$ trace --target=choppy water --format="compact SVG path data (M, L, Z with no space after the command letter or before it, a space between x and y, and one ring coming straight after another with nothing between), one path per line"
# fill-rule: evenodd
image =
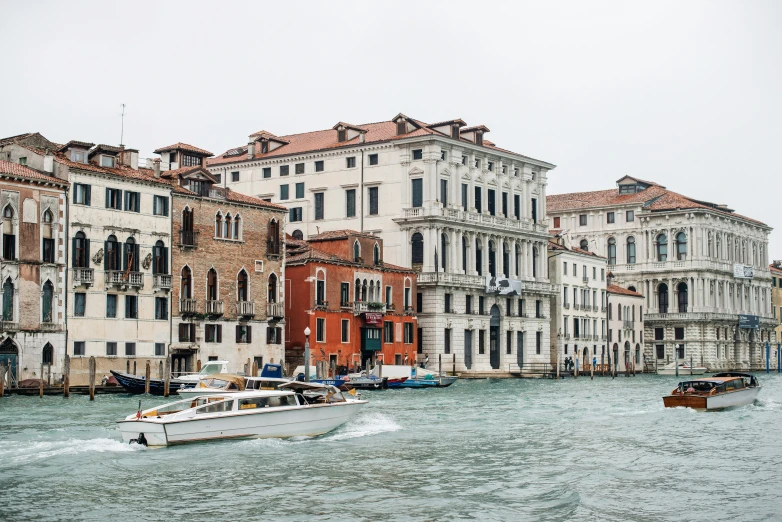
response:
M561 381L505 380L462 381L447 389L364 392L371 402L354 420L331 434L314 439L231 441L150 450L121 443L113 421L136 410L137 400L130 396L99 396L92 405L86 397L7 397L0 402L0 520L88 520L444 520L476 518L498 520L782 520L782 376L758 374L764 387L755 405L711 413L663 409L661 396L674 388L676 377L597 378ZM145 398L146 408L166 399Z

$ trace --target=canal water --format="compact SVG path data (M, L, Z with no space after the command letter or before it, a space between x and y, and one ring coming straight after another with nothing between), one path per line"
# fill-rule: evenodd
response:
M122 443L113 421L136 410L137 399L129 395L98 396L93 404L85 397L7 397L0 401L0 519L5 520L405 520L682 520L782 520L782 376L758 374L764 387L756 404L720 412L700 413L683 409L663 409L661 397L673 388L677 378L649 376L563 380L491 380L461 381L447 389L364 392L371 402L353 421L325 436L312 439L228 441L150 450ZM146 397L142 405L149 407L165 399Z

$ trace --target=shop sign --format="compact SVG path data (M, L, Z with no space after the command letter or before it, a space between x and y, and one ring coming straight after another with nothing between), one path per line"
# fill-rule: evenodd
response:
M383 314L375 312L366 312L364 315L366 325L377 325L382 326L383 322Z

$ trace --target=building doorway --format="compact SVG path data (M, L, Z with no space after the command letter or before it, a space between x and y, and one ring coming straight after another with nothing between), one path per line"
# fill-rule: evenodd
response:
M499 334L500 328L500 311L498 306L494 304L490 311L490 362L492 369L500 369L500 364Z
M467 370L471 369L472 363L472 330L465 330L464 335L464 363Z
M10 387L16 387L17 382L18 360L18 350L14 342L7 337L0 346L0 364L6 368L5 383Z

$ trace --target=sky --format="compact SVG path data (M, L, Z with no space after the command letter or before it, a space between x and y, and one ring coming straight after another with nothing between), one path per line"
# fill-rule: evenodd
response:
M72 139L119 145L121 133L121 103L126 105L123 143L151 158L153 149L181 141L218 153L246 143L248 135L262 129L281 135L330 128L338 121L359 124L387 120L400 112L428 123L460 117L470 125L485 124L492 132L486 137L501 147L558 165L549 175L548 194L613 188L624 174L655 181L683 195L723 204L775 228L770 237L770 259L782 259L782 219L777 208L782 190L779 155L782 138L782 1L518 1L271 2L264 1L62 2L0 0L0 48L3 56L0 77L0 137L35 131L58 143Z

